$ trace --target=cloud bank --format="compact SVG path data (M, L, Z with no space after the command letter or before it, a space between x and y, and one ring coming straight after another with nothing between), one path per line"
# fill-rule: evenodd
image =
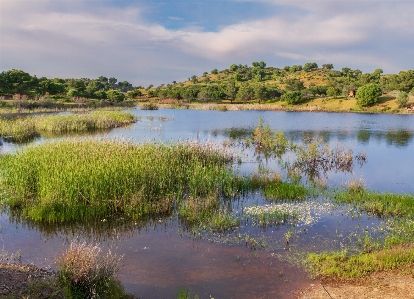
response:
M239 17L234 23L223 25L214 21L214 29L186 21L191 14L191 10L182 12L181 16L160 14L154 18L148 17L150 11L157 14L157 6L150 2L130 1L117 6L119 2L81 0L77 1L55 0L34 1L2 0L0 4L0 71L17 68L39 76L56 77L88 77L95 78L100 75L113 76L139 85L167 83L173 80L183 80L194 74L199 75L214 68L225 68L234 63L249 64L253 61L264 60L269 65L279 67L313 61L320 63L333 63L337 69L345 66L370 71L381 67L386 72L397 72L404 69L413 69L412 50L414 38L414 7L410 1L348 1L330 0L301 1L267 0L260 1L268 9L264 17L248 18ZM167 28L160 20L184 24L179 28ZM242 1L227 1L226 5L238 7ZM174 0L167 4L174 6Z

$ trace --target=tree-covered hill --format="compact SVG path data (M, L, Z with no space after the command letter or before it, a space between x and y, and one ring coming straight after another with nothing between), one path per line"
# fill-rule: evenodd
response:
M201 76L193 75L183 82L174 82L156 87L151 85L146 88L139 86L135 87L127 81L118 82L116 78L108 78L101 76L96 79L81 78L77 79L49 79L44 77L38 78L20 70L11 70L0 73L0 94L4 98L14 96L35 99L46 96L56 99L60 98L73 99L83 98L98 99L102 101L121 102L127 98L144 100L161 101L168 99L179 101L194 102L258 103L279 101L283 101L290 105L299 104L307 100L319 98L328 99L346 98L356 96L358 105L362 107L376 104L381 94L395 91L402 100L397 103L401 107L408 105L409 95L414 93L414 70L402 71L397 74L384 75L382 69L378 69L371 73L365 73L345 67L340 70L335 70L333 64L329 63L324 64L320 67L314 62L277 68L267 66L265 62L252 62L251 66L231 64L228 69L220 70L214 69L209 72L204 72Z

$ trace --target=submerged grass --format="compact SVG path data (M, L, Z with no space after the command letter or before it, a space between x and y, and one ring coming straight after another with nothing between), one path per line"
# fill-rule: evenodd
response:
M108 129L127 125L136 121L136 118L132 114L118 111L94 111L94 112L82 114L54 115L42 115L30 117L11 119L4 119L0 118L0 135L12 141L21 142L29 140L42 132L56 133L79 132L84 132L99 129Z
M162 144L153 143L135 144L124 140L94 139L69 139L60 141L28 146L16 153L5 157L0 176L3 191L7 194L6 202L11 208L22 210L24 215L36 221L60 222L86 220L92 217L107 217L117 212L136 219L145 215L170 213L175 201L186 195L193 198L235 194L240 186L239 180L227 163L231 160L228 155L208 144L190 143Z

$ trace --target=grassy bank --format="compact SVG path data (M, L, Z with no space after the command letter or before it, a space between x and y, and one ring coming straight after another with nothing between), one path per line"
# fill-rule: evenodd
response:
M228 166L229 156L210 146L196 143L160 144L153 143L135 144L120 140L75 139L29 146L17 153L3 158L1 185L7 196L6 203L12 208L19 208L27 216L37 221L58 222L85 220L94 217L106 217L115 213L119 213L135 218L154 213L161 214L170 213L174 203L185 195L195 198L207 196L232 195L236 193L241 183Z
M96 111L91 113L83 114L53 115L42 115L31 117L8 119L0 118L0 135L11 140L19 142L26 141L43 132L54 133L82 132L95 130L98 129L106 129L123 126L130 124L136 121L135 117L130 113L111 111Z
M359 241L362 248L361 252L356 254L352 254L346 250L335 252L313 253L308 254L306 261L312 274L316 275L341 278L353 278L365 276L378 272L384 271L397 270L413 274L414 256L414 223L413 219L414 213L414 196L410 194L380 193L358 188L353 190L338 191L334 196L334 200L339 204L347 203L353 205L362 211L384 218L388 218L386 230L387 232L382 241L372 239L368 234Z

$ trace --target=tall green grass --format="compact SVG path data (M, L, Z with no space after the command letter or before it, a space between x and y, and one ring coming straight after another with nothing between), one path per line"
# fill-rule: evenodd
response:
M368 253L364 253L353 255L348 255L346 250L332 253L323 253L319 254L313 253L308 254L307 259L308 265L312 273L316 275L329 276L343 278L352 278L366 276L372 273L397 269L406 269L412 272L412 266L414 262L414 250L413 246L397 246Z
M382 216L407 217L414 217L414 196L410 194L382 193L368 191L363 189L359 189L356 191L349 190L337 192L334 197L336 202L343 203L348 203L356 205L360 209L366 212Z
M7 195L7 204L12 208L20 208L26 216L36 221L59 222L85 220L95 217L106 217L115 213L120 213L136 218L155 213L170 213L175 202L184 196L199 197L223 195L228 196L234 195L240 187L240 180L233 172L228 164L230 160L229 156L211 146L193 143L160 144L154 143L134 144L124 140L68 139L55 142L50 142L39 145L31 145L14 154L7 156L2 166L1 187Z
M118 111L94 111L94 112L82 114L54 115L42 115L30 117L11 119L4 119L0 118L0 135L8 138L14 141L20 142L28 140L43 132L54 133L82 132L100 129L106 129L118 127L133 123L137 120L132 114Z

